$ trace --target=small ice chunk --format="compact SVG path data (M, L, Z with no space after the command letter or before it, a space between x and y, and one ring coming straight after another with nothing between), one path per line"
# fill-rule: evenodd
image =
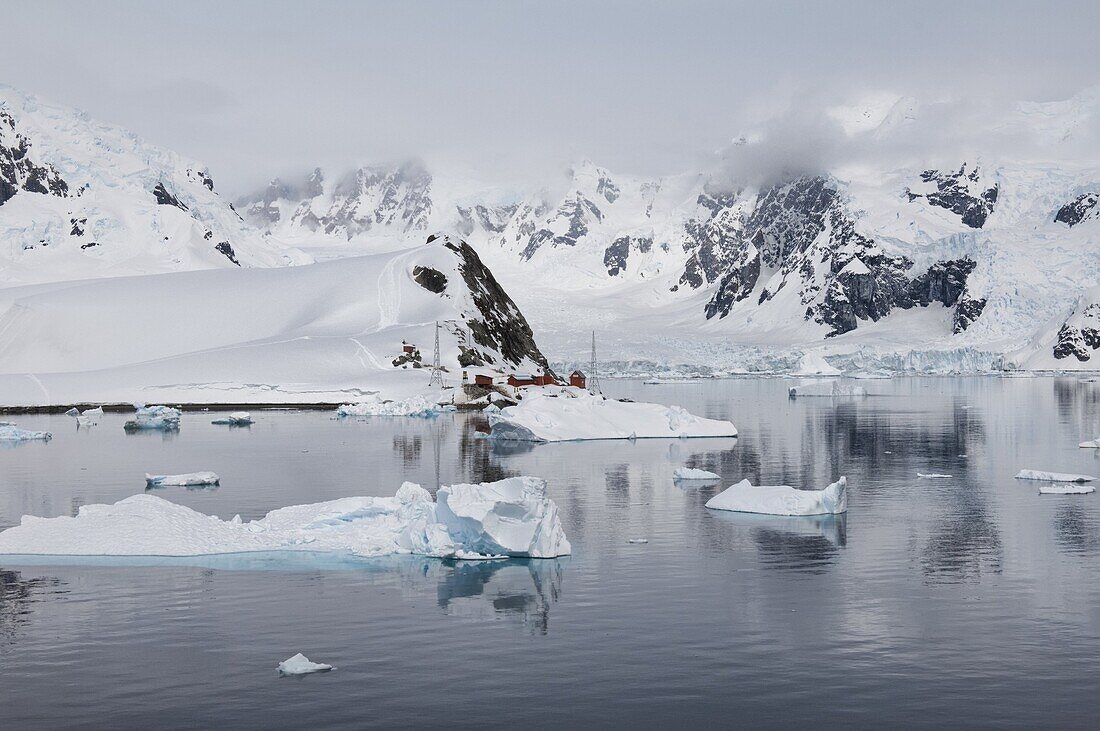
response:
M152 475L147 473L145 476L147 487L184 486L204 486L219 485L220 479L216 473L209 471L200 472L172 475Z
M249 412L237 411L239 412L232 412L227 415L215 419L210 422L213 424L219 425L240 426L246 426L254 423Z
M648 544L648 539L642 538L631 538L633 539L628 539L627 543L632 544Z
M37 441L37 440L46 441L52 439L52 433L43 431L33 431L21 429L11 422L0 422L0 442L14 442Z
M1038 480L1048 482L1058 482L1081 483L1094 481L1096 478L1092 476L1067 473L1060 473L1036 470L1023 469L1014 478L1024 480Z
M932 479L952 479L953 475L938 473L919 473L918 471L917 475L919 478Z
M1064 495L1077 494L1090 494L1095 492L1095 487L1086 485L1068 484L1057 485L1057 484L1039 486L1039 494L1060 494Z
M65 412L65 414L75 418L78 428L87 428L98 424L99 419L104 413L102 407L91 408L81 412L74 407Z
M716 480L721 479L719 475L712 472L694 468L681 467L674 470L674 480Z
M130 432L148 430L175 431L179 429L181 411L170 407L158 405L150 406L136 405L136 411L133 419L127 421L124 425L124 430Z
M796 516L835 514L847 512L846 477L841 478L822 490L801 490L788 486L753 486L746 478L710 499L704 506L711 509L739 512Z
M1100 449L1100 435L1093 440L1081 442L1079 445L1079 448L1087 448Z
M331 665L320 663L314 663L302 654L298 653L292 657L278 664L278 670L281 676L302 675L323 672L329 672L335 668Z
M65 416L76 417L80 416L80 412L77 408L73 407L66 411Z

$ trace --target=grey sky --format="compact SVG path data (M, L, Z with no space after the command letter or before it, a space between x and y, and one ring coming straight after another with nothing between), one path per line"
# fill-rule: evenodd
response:
M685 168L761 119L784 114L807 98L819 104L843 102L864 91L885 90L922 97L1058 100L1100 82L1100 3L1092 2L496 2L118 2L37 2L0 5L6 31L1 81L59 103L69 104L209 164L221 189L237 194L280 175L319 165L339 167L418 154L433 162L470 165L494 177L530 176L585 156L614 169L656 173Z

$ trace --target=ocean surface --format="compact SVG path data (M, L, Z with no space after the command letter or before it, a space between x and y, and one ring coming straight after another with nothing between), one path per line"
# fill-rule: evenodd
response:
M352 495L392 495L406 479L427 487L529 474L547 479L575 553L564 559L457 562L411 556L350 562L315 557L230 556L187 559L0 559L0 728L73 728L549 726L941 726L1092 727L1100 705L1100 496L1039 496L1036 483L1013 480L1019 468L1100 474L1100 453L1076 446L1100 433L1100 386L1069 378L984 378L868 379L866 399L786 398L791 379L740 379L649 385L636 381L607 381L609 395L680 405L699 415L734 420L740 439L613 441L503 447L474 436L480 414L338 421L328 412L257 411L251 428L213 426L210 413L185 413L179 434L125 434L122 414L109 414L88 431L63 415L9 417L25 428L52 430L53 441L0 448L0 530L28 515L74 515L81 505L113 502L144 490L144 472L218 471L223 481L217 490L160 489L157 495L221 517L258 518L273 508ZM844 474L849 480L849 513L839 517L781 518L708 511L706 499L739 479L819 489ZM338 668L329 674L280 679L275 665L298 652ZM674 485L672 471L685 465L718 472L722 485ZM917 473L943 473L950 479L920 479Z

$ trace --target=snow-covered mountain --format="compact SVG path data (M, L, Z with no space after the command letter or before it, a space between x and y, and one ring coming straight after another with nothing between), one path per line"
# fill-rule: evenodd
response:
M309 261L308 257L283 245L268 241L238 216L229 203L215 192L214 183L204 166L148 144L123 129L95 122L79 111L47 104L6 86L0 86L0 285L224 267L274 266Z

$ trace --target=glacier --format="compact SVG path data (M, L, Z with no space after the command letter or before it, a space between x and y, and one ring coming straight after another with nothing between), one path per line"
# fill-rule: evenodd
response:
M822 490L801 490L788 486L754 486L747 478L709 499L704 506L714 510L789 516L804 516L838 514L847 512L847 480L843 476Z
M257 521L223 520L149 494L138 494L108 505L82 505L75 517L45 518L25 515L19 524L0 533L0 555L105 556L201 556L236 553L309 551L366 558L405 553L436 557L466 559L499 556L549 558L571 554L571 547L560 522L557 506L548 496L546 482L534 477L515 477L495 482L441 486L435 498L421 486L406 481L393 497L353 497L276 509Z

